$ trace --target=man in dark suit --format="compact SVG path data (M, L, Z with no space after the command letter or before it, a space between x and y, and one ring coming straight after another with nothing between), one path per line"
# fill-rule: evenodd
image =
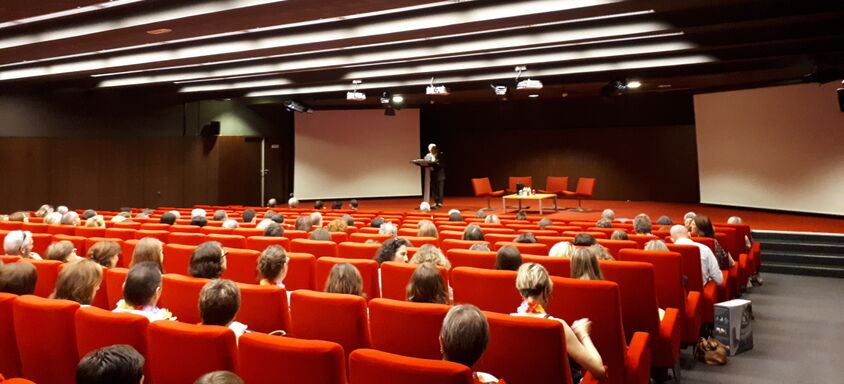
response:
M439 152L437 146L434 144L429 144L428 148L429 152L425 157L425 160L434 163L432 166L431 177L431 195L435 203L432 207L433 209L439 208L443 205L444 185L446 177L445 174L445 158L443 153Z

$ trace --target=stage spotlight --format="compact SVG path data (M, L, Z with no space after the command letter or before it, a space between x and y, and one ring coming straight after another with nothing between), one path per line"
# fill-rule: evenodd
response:
M626 87L629 89L635 89L641 87L642 83L640 81L632 80L634 81L629 81L626 83Z
M403 103L404 99L403 96L399 95L393 95L391 101L392 99L392 103L397 104Z
M395 116L395 111L401 109L401 104L404 100L401 95L392 95L389 91L384 91L381 96L380 101L382 105L385 109L385 116Z
M289 99L283 101L283 105L290 111L293 111L301 113L313 113L313 109L301 102Z
M432 76L431 80L430 85L426 87L426 95L436 95L445 96L450 95L450 90L444 85L434 85L434 79Z

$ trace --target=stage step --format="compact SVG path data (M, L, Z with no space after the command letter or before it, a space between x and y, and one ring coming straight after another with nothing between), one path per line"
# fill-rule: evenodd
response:
M753 239L761 244L762 264L761 271L766 272L844 278L844 235L823 233L768 231L753 231Z

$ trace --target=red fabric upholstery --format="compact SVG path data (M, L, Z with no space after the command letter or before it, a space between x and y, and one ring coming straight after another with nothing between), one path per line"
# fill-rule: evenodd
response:
M236 342L234 333L226 327L188 324L177 321L158 321L149 324L147 335L149 353L147 361L151 381L156 384L178 384L191 383L205 373L220 370L234 371L236 358Z
M75 375L78 358L74 325L74 315L79 307L78 303L66 300L47 299L30 295L25 295L17 298L13 306L13 312L15 335L21 362L23 376L39 383L71 384L75 383ZM49 368L45 367L45 362L49 362Z
M32 233L33 244L33 248L32 250L40 255L44 255L48 246L53 242L52 237L53 235L45 233Z
M409 241L414 247L420 247L426 244L430 244L439 247L439 242L437 238L430 237L408 236L399 236L402 238Z
M562 324L555 320L513 316L490 312L486 312L490 333L490 341L485 352L474 368L479 371L486 372L511 384L556 383L572 383Z
M291 249L293 252L308 253L312 254L318 258L325 257L337 257L337 244L332 241L324 241L304 239L293 239L291 242Z
M378 264L374 260L352 259L348 259L332 257L323 257L316 260L315 269L315 288L318 290L323 290L331 269L334 265L342 263L349 263L356 267L361 274L363 281L363 291L367 299L371 299L380 297L380 288L378 278Z
M296 239L306 239L310 236L308 231L294 230L286 230L285 233L285 237L291 240Z
M620 249L628 248L633 249L639 249L638 242L631 240L615 240L601 239L597 239L597 242L606 248L607 248L610 253L613 257L616 257Z
M524 254L543 255L547 255L549 250L548 246L542 243L525 243L507 242L503 242L499 241L499 242L494 243L494 250L497 251L502 247L508 245L516 247L520 252Z
M600 265L605 278L618 284L620 289L623 321L625 333L629 339L636 332L645 332L651 335L651 355L652 365L664 368L673 368L679 360L680 341L683 323L679 317L681 312L676 308L665 308L665 315L662 321L659 320L654 271L652 264L637 262L601 261Z
M563 191L563 194L565 197L582 199L583 198L591 198L594 190L595 178L589 178L579 177L577 185L575 191Z
M128 267L131 263L133 258L134 250L139 241L138 239L131 239L125 240L121 243L121 256L117 264L122 267Z
M442 355L438 339L443 320L450 307L449 305L426 303L417 303L379 298L368 303L372 341L372 348L405 356L430 359L441 359ZM408 327L412 323L412 332L408 332Z
M287 275L284 281L285 287L290 291L298 289L315 289L314 278L314 274L316 259L313 255L309 254L287 252L289 266Z
M126 240L135 239L134 235L135 231L134 229L124 228L107 228L105 232L104 237L111 238L120 238Z
M2 255L1 257L0 255L0 260L4 263L12 263L20 261L22 258L19 256L14 256ZM3 239L1 235L0 237L0 241L4 240Z
M522 183L524 187L533 187L532 182L532 176L520 177L516 177L510 176L508 182L508 187L506 190L507 193L512 194L517 193L516 187L518 183Z
M380 265L381 281L381 297L397 300L405 300L406 296L406 287L411 277L418 265L401 262L385 262ZM444 267L436 266L442 275L446 288L448 285L448 272Z
M201 233L201 227L194 225L181 225L178 224L170 226L169 230L171 233Z
M645 245L650 241L659 239L658 237L649 235L630 234L628 237L629 240L634 241L638 244L638 248L640 249L644 249Z
M0 373L12 377L21 376L21 366L15 334L15 330L13 318L13 305L18 296L13 294L0 292Z
M238 235L243 236L247 238L251 236L263 236L265 230L254 228L246 228L240 227L242 228L236 228L232 230L231 235Z
M17 230L21 230L24 223L19 221L3 221L1 222L0 223L0 230L5 230L10 231Z
M53 224L55 225L48 225L47 233L54 235L58 234L62 234L70 236L75 236L75 226L69 225Z
M77 250L77 254L81 256L87 255L87 251L85 247L85 237L69 235L61 234L53 234L53 242L64 241L70 241L74 246Z
M141 224L140 219L133 219L133 222L125 222L115 223L112 225L114 228L127 229L137 230L140 229Z
M116 313L96 307L84 307L76 311L75 318L75 326L78 358L82 358L86 353L100 348L116 344L124 344L131 345L142 355L146 356L146 330L149 323L147 318L139 315L124 313Z
M389 239L393 236L386 234L381 234L373 233L375 234L366 233L362 233L354 233L349 236L349 241L362 243L368 240L373 240L382 243Z
M126 258L122 253L122 246L123 240L119 238L92 237L90 237L85 239L84 245L85 250L90 250L93 245L99 242L107 241L114 242L121 246L121 253L118 260L118 266L122 265L121 264L121 260ZM78 254L81 256L83 254Z
M292 293L290 312L291 317L290 336L305 339L315 339L335 342L341 345L346 355L357 348L368 348L371 344L367 316L366 302L364 298L358 296L345 294L335 294L306 290L299 290Z
M560 233L554 230L541 230L537 228L535 229L521 229L517 230L518 235L519 234L526 233L531 233L535 235L536 236L556 236Z
M141 239L147 237L153 237L159 239L162 243L167 243L169 238L169 232L165 230L138 230L134 233L135 239Z
M548 247L549 251L555 245L560 242L568 242L573 243L575 237L567 236L536 236L538 243L544 244Z
M171 232L168 239L170 244L193 245L198 245L208 240L206 238L207 235L200 233L193 233Z
M216 241L220 243L223 247L232 248L236 248L241 249L246 248L246 238L240 235L226 234L210 234L206 236L206 241Z
M604 363L608 368L607 383L648 384L650 374L650 365L649 334L639 332L634 334L629 345L626 341L622 321L620 292L617 284L609 281L592 281L553 277L554 289L551 304L547 309L551 315L564 320L570 324L579 318L589 318L592 322L591 339L600 353Z
M439 234L439 238L441 243L447 240L461 240L463 235L463 229L457 230L450 230L446 229L444 230L440 226Z
M36 223L31 221L31 222L22 224L20 229L34 233L32 234L39 233L48 233L47 230L48 225L41 223ZM31 217L30 220L34 220Z
M380 244L368 244L357 242L343 242L338 244L337 251L337 257L344 258L373 260L378 250L381 246Z
M233 249L227 248L226 250L228 253L226 257L227 268L222 275L223 278L232 280L240 283L253 284L257 284L259 281L257 269L257 262L260 252L254 250L244 249Z
M542 193L555 194L561 196L564 191L568 190L568 177L562 177L548 176L546 179L546 185L545 189L540 189L539 192Z
M597 239L609 239L609 237L606 233L593 231L577 230L579 231L566 231L562 232L563 237L564 236L568 236L573 238L579 234L583 233L588 234L592 236Z
M516 237L515 233L517 232L514 229L510 228L493 228L487 227L482 229L485 234L507 234L512 235L512 239Z
M142 230L157 230L168 231L169 233L171 225L170 224L162 223L142 223L139 229Z
M514 233L507 234L499 233L485 233L484 239L492 244L499 242L512 242L516 239L517 235Z
M105 237L105 233L106 229L105 228L83 227L75 227L74 235L84 237Z
M346 384L345 356L342 347L336 343L318 340L305 340L289 337L280 337L257 333L251 333L241 336L238 342L238 375L248 384L297 384L301 383L320 384Z
M483 310L504 313L511 313L515 311L522 299L515 287L516 271L491 270L467 267L453 268L451 274L451 283L454 293L454 304L468 303L473 304Z
M38 276L35 288L34 295L46 298L55 290L55 286L60 265L63 264L59 261L53 260L43 260L21 259L21 262L27 262L31 263L36 267Z
M494 269L497 256L497 252L487 251L474 251L466 249L451 249L447 251L447 257L452 264L452 268L459 267L470 267L490 269Z
M330 232L331 240L332 241L338 244L344 242L349 241L349 233L343 232Z
M236 320L247 325L250 330L268 333L277 330L283 330L287 331L289 328L289 315L287 297L285 289L275 286L261 286L253 284L238 284L241 294L241 306L236 318Z
M262 252L271 245L276 245L280 246L286 250L290 250L290 240L285 237L273 237L255 236L251 236L246 238L246 249L250 249Z
M498 197L503 196L504 190L493 191L489 178L473 178L471 180L475 196L478 197Z
M570 277L571 259L560 257L541 256L533 255L527 255L523 254L522 259L523 263L534 262L543 265L550 274L555 276L566 277Z
M231 234L233 229L229 228L225 228L217 226L205 226L200 228L200 233L207 234Z
M442 251L447 253L451 249L469 249L472 245L477 244L485 244L489 246L489 242L485 241L473 241L469 240L449 239L442 239L440 248Z
M111 268L104 272L104 279L103 284L106 288L107 296L108 309L112 309L116 308L116 305L119 300L123 299L123 285L128 274L129 269L125 268Z
M350 384L428 384L432 383L443 384L469 384L473 382L471 369L461 364L439 360L420 359L411 357L407 357L369 349L354 351L349 357L350 375Z
M188 271L191 255L198 246L174 244L166 244L163 248L164 255L163 264L164 270L169 273L174 273L184 275L188 275Z
M199 315L198 302L199 294L203 286L211 280L207 279L197 278L175 274L165 274L162 280L162 293L159 306L166 308L172 312L177 317L179 321L193 324L202 322Z

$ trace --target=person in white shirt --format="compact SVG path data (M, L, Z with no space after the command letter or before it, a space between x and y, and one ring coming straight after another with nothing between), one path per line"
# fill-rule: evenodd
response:
M701 266L704 285L707 281L714 281L719 285L723 283L723 276L714 254L710 248L703 244L695 242L691 239L688 231L683 225L674 225L670 231L671 238L674 244L696 245L700 250Z

